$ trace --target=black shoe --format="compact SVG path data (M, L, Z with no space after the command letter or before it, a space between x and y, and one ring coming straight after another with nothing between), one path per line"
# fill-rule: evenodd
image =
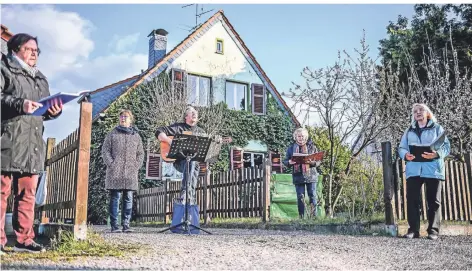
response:
M403 237L408 239L419 238L419 233L417 232L410 232L406 234Z
M123 226L123 232L128 233L134 232L135 231L128 226Z
M438 234L436 233L429 233L428 235L428 239L433 240L437 240L438 238Z
M112 227L111 232L112 233L121 233L122 231L122 230L116 227L117 228Z
M32 243L28 245L17 243L16 244L13 249L13 251L18 252L23 252L36 253L45 252L45 248L41 245L33 241Z

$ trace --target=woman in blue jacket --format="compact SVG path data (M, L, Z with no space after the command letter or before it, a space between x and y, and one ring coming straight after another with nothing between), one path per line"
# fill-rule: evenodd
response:
M294 143L288 147L284 162L285 166L293 166L292 177L292 181L295 186L297 195L298 212L300 218L304 218L305 208L304 198L305 196L305 186L308 196L311 209L310 211L312 216L316 216L316 206L317 202L316 195L316 186L318 177L318 173L315 166L319 166L320 162L313 161L309 164L297 164L291 160L294 153L312 154L317 152L317 148L309 138L308 131L304 128L299 128L294 131L293 136L295 143Z
M407 218L409 226L408 233L404 236L410 239L415 238L419 238L420 224L420 194L423 183L426 185L426 197L428 205L427 215L429 223L428 228L428 238L432 240L436 240L439 234L440 220L441 191L441 181L445 181L445 169L444 158L450 153L450 141L446 138L443 145L436 151L430 152L426 152L421 155L426 161L419 162L413 161L416 157L409 151L409 145L430 144L434 142L444 131L443 127L437 123L437 121L430 109L424 104L414 104L412 108L412 121L411 126L407 129L402 137L398 152L401 158L406 161L407 195Z

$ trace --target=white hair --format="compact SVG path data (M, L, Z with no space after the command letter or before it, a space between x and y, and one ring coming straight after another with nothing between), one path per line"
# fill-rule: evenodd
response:
M429 107L426 104L422 103L414 103L411 110L411 123L413 124L415 123L414 112L415 107L419 106L424 108L424 109L428 114L428 119L430 119L434 122L437 122L437 120L436 118Z
M194 107L190 106L186 107L186 108L184 112L183 119L185 123L186 117L189 113L194 112L198 113L198 112Z
M307 129L303 128L297 128L293 133L293 138L296 142L297 138L297 135L300 134L303 136L305 143L308 140L309 134Z

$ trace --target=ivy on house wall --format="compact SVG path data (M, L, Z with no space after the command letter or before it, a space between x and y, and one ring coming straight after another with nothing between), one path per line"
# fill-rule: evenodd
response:
M255 115L251 112L247 111L242 111L228 110L225 112L224 127L222 134L226 136L231 136L234 140L230 145L223 145L218 162L211 166L212 170L219 171L228 170L230 167L229 152L230 148L234 146L243 147L247 145L250 140L258 140L264 142L267 146L269 151L278 151L284 154L287 147L292 141L292 135L294 127L290 117L284 114L273 97L267 99L267 115Z
M89 185L88 219L92 224L105 224L108 216L108 206L109 196L105 188L106 167L101 157L101 148L105 137L112 129L118 125L118 114L123 109L129 109L135 114L135 124L143 141L145 148L148 139L155 141L155 131L157 127L172 124L157 118L151 122L148 114L151 114L152 106L149 101L150 83L142 84L110 105L104 118L94 122L92 126L92 138ZM228 109L223 103L215 106L223 106L222 128L220 135L231 136L233 140L232 144L222 146L218 161L211 166L212 171L221 171L229 169L229 151L232 146L245 147L250 140L259 140L265 143L270 151L280 151L283 155L286 148L292 141L292 134L294 127L290 117L284 113L273 97L269 93L267 101L267 114L262 116L253 114L247 111L237 111ZM145 180L146 159L139 173L140 187L146 188L160 185L160 181ZM166 89L170 87L167 73L163 72L157 79L160 83L160 87ZM198 125L205 129L206 120L202 118ZM206 115L202 111L212 109L208 107L199 109L202 116Z

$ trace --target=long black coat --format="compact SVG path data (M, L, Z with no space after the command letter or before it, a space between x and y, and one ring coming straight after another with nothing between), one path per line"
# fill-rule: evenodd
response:
M144 159L144 152L141 136L136 132L133 134L128 134L120 131L119 129L115 128L106 136L102 148L102 157L104 162L107 167L106 172L105 189L114 190L139 190L139 185L138 174Z
M23 103L25 99L37 101L50 95L49 86L47 79L39 70L34 77L33 77L15 61L11 55L6 56L2 53L1 64L1 76L0 80L1 88L1 171L37 174L44 169L44 163L46 152L46 145L42 137L44 128L43 124L43 120L48 120L53 118L47 113L43 116L36 116L28 115L23 112Z

